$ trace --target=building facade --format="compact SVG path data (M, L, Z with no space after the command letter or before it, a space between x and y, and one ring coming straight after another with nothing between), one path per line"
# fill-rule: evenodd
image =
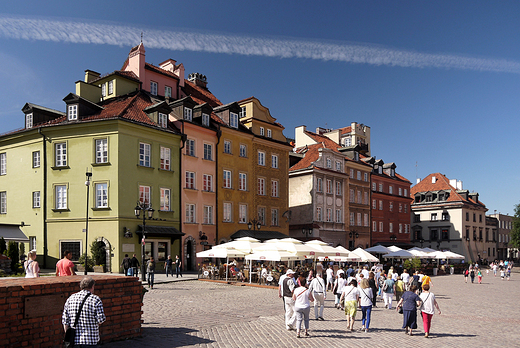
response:
M493 240L497 243L496 246L497 250L496 259L501 260L509 259L518 257L518 251L513 248L509 248L508 244L510 243L511 238L510 234L513 227L513 221L514 217L505 214L496 213L490 214L487 216L496 219L497 225L497 231L496 236Z

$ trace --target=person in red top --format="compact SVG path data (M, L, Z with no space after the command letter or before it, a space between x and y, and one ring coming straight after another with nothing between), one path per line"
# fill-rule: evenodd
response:
M63 258L57 262L56 267L56 276L67 276L76 275L73 262L70 260L72 257L72 253L68 250L66 250L63 254Z

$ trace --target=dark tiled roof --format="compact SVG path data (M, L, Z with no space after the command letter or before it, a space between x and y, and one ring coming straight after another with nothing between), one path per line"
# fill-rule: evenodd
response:
M191 96L197 103L201 104L205 102L209 104L213 108L223 105L223 103L217 98L206 88L201 87L192 82L185 80L185 85L183 90L187 96Z

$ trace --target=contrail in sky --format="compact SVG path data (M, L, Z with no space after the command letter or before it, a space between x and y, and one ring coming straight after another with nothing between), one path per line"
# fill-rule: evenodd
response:
M452 54L433 54L360 43L322 42L315 40L258 37L234 35L165 30L149 30L131 26L59 20L37 19L25 17L0 16L0 36L13 39L35 40L89 44L105 44L123 46L133 46L140 41L140 32L145 31L144 44L148 47L181 51L183 50L271 57L280 58L300 58L327 61L342 61L340 62L419 68L436 68L513 73L520 74L520 62L503 59L478 58Z

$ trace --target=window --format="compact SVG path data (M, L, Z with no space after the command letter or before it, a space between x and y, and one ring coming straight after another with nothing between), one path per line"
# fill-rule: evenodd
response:
M246 145L242 144L240 144L240 149L239 156L242 157L247 157L247 149Z
M150 84L150 93L153 95L157 95L158 90L158 86L157 82L151 81Z
M258 219L261 225L265 225L266 223L266 208L264 207L259 207L258 210Z
M65 143L56 143L55 146L55 165L56 167L60 167L67 166L67 144Z
M326 164L327 168L331 168L332 166L332 162L330 158L327 158L326 160Z
M466 221L469 221L469 212L466 212Z
M164 96L167 97L171 97L172 95L172 88L169 86L165 86Z
M0 153L0 175L5 175L6 173L6 153Z
M265 178L258 178L257 185L258 183L258 191L257 189L258 195L265 195Z
M404 213L408 213L408 206L406 203L404 206Z
M203 174L203 191L210 192L214 191L213 190L213 176L208 174Z
M317 192L321 192L323 191L322 178L317 178Z
M202 116L202 124L205 126L209 126L210 124L210 116L207 114L203 113Z
M350 225L353 226L355 225L355 214L354 212L350 212Z
M431 221L437 221L437 213L431 213Z
M434 229L430 231L430 240L433 241L437 241L438 239L438 230L436 229Z
M354 203L355 201L355 193L354 189L350 189L349 192L349 201L350 203Z
M32 166L33 168L37 168L40 167L40 151L34 151L32 154Z
M65 250L69 250L72 254L71 262L72 261L78 261L79 259L82 248L81 242L79 241L60 241L60 256Z
M354 179L355 175L354 177L354 169L350 169L350 178Z
M195 140L191 139L187 139L186 142L186 155L195 157Z
M55 188L55 209L67 209L67 189L66 185L56 185Z
M204 206L204 212L203 223L206 224L213 224L213 206Z
M265 152L259 151L258 152L258 165L265 166Z
M242 191L246 191L247 189L247 174L245 173L239 173L239 187L238 189Z
M407 189L404 189L404 196L408 196L407 191Z
M389 233L393 233L393 224L391 221L389 224Z
M392 212L393 212L393 202L389 202L389 211Z
M231 141L227 140L225 140L224 143L224 153L230 154L232 153L231 150Z
M372 202L372 209L375 209L373 210L377 209L377 200L373 199Z
M383 192L383 185L381 182L379 185L379 192Z
M6 214L7 212L7 206L6 195L6 191L2 191L1 193L0 191L0 213L2 214Z
M241 111L239 113L239 117L241 118L246 117L246 108L244 105L242 108L241 106Z
M186 181L186 185L185 187L189 189L195 189L195 172L186 171L185 178L186 178L185 183Z
M265 127L260 127L260 135L263 136L264 136L265 133L264 128Z
M271 156L272 162L271 167L274 168L278 168L278 155L273 155Z
M274 197L279 197L279 182L276 180L271 180L271 196Z
M39 208L41 207L40 198L40 191L36 191L32 193L33 208Z
M341 162L337 161L336 162L336 171L341 171Z
M322 221L322 209L321 207L317 207L316 210L316 221Z
M231 173L232 172L228 170L224 170L223 173L223 187L226 188L232 188Z
M33 127L33 114L31 113L27 114L26 115L26 128L29 129Z
M195 212L196 214L196 205L194 204L186 204L186 209L185 222L188 223L195 223L196 221Z
M364 175L364 181L367 182L368 182L368 173L365 172Z
M363 225L366 227L370 226L369 225L369 215L365 213L364 216L364 221Z
M37 245L36 242L36 236L30 236L29 239L29 249L32 250L36 250Z
M402 196L402 189L400 186L398 189L398 195L401 196Z
M362 192L358 190L357 193L357 203L360 204L362 203Z
M97 183L95 186L95 192L96 196L95 207L98 208L108 208L108 184L106 183Z
M161 145L160 150L160 169L165 170L170 170L171 151L170 148L162 147Z
M271 129L267 129L267 137L270 138L272 137L272 133Z
M96 139L95 142L95 163L107 163L108 161L108 140L106 139Z
M328 179L326 181L326 193L328 194L332 194L332 181Z
M158 113L158 123L161 128L167 128L168 115L167 115L163 113Z
M369 201L368 192L364 192L363 203L365 205L369 205Z
M160 197L160 210L163 211L170 211L171 209L171 199L170 201L171 195L171 190L167 188L161 188L160 191L161 196Z
M342 183L338 181L337 183L336 181L336 195L342 195Z
M379 232L383 232L384 230L384 226L383 222L379 222Z
M113 94L114 90L113 92L113 81L109 81L108 84L108 93L109 95Z
M212 160L212 145L210 144L206 144L205 142L204 147L204 159L207 160Z
M231 112L230 113L230 127L237 128L238 128L238 114Z
M101 86L101 91L102 97L105 97L106 95L106 85L104 82Z
M224 202L223 207L223 222L231 222L232 220L232 203L226 202Z
M442 215L442 221L448 221L450 220L449 213L447 212L443 212Z
M184 119L188 121L192 121L193 115L193 110L187 107L184 107Z
M326 213L326 221L328 222L332 222L332 210L331 208L327 208Z
M76 104L72 105L69 105L68 108L68 119L69 121L73 120L77 120L78 118L78 112L77 114L78 105Z
M279 226L279 224L278 209L273 208L272 210L271 208L271 226Z
M144 205L150 204L150 200L151 188L150 186L139 186L139 202L142 204L146 204Z
M336 223L341 223L342 221L342 216L341 211L340 209L336 209L336 213L335 215L336 219Z
M377 185L374 181L372 184L372 191L376 191L377 189Z
M373 221L372 227L372 231L375 232L377 232L377 222L375 221Z
M140 143L139 161L139 165L141 166L150 167L151 165L151 145L146 143Z
M383 202L381 199L379 202L379 210L383 210Z
M393 186L389 186L389 194L393 194Z
M451 239L449 237L449 230L447 229L442 229L441 232L441 236L442 240L447 240ZM486 242L488 238L487 237L486 235Z
M247 205L245 204L239 204L239 223L246 223L247 221Z
M360 180L361 182L361 172L359 171L357 171L357 180Z
M357 226L361 226L362 224L362 215L361 213L357 213Z

